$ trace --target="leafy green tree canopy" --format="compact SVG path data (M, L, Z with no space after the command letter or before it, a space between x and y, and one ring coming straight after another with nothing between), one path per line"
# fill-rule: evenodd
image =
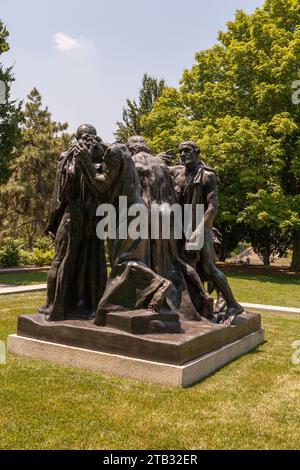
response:
M273 216L271 209L276 207L276 222L278 229L288 225L294 236L293 268L300 271L300 108L292 99L293 86L300 77L300 0L266 0L265 4L251 15L237 10L235 20L228 23L227 31L219 33L217 44L210 49L198 52L195 57L196 62L190 70L184 71L179 89L165 88L154 104L152 111L142 118L144 133L154 151L159 152L169 148L176 150L180 142L188 138L196 141L202 150L202 158L219 171L222 183L220 189L220 222L232 217L238 222L247 214L247 221L254 230L258 228L258 221L264 220L264 228ZM263 208L257 195L264 191L264 198L273 203ZM248 214L251 208L253 218ZM278 205L278 194L281 201Z

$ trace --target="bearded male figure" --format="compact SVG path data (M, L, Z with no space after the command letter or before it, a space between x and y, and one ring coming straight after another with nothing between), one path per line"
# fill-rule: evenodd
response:
M218 208L218 197L217 193L218 177L215 171L207 167L199 160L200 150L198 146L192 141L185 141L180 145L179 149L181 164L170 168L171 173L174 181L177 199L182 205L190 203L195 213L197 204L202 204L204 207L204 244L200 251L193 251L185 252L186 257L192 265L194 265L202 280L208 281L212 284L222 293L227 305L227 309L225 314L221 321L227 324L233 323L236 316L243 312L243 308L235 299L225 275L217 268L213 235L213 224ZM198 228L194 224L193 231ZM193 224L195 215L193 212Z

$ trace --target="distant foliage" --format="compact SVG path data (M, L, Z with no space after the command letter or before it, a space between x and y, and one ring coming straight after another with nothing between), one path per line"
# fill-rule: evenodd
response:
M32 250L26 250L24 240L18 239L7 238L3 240L0 246L0 268L6 268L11 267L32 265L35 266L46 266L51 265L54 255L54 247L52 242L45 237L41 237L36 239Z
M292 234L294 239L293 268L300 271L300 106L293 103L292 96L294 91L292 87L300 78L300 0L266 0L264 5L252 14L247 14L241 10L237 11L235 20L228 23L227 31L218 33L219 42L211 48L196 53L194 65L183 73L180 89L165 88L154 104L152 111L142 118L143 134L156 154L169 148L176 152L180 142L187 139L196 140L202 151L201 159L218 170L221 179L218 224L232 226L236 223L247 223L250 231L260 230L275 231L280 236L282 232ZM258 194L262 196L265 207L261 203Z
M142 118L148 115L152 109L155 102L162 93L165 87L165 80L158 80L146 74L142 78L142 86L139 92L138 103L134 100L127 99L127 106L123 110L123 118L122 122L117 122L117 130L115 133L117 140L121 142L126 142L128 138L133 135L144 135L144 128L142 122Z
M20 247L18 243L12 239L8 239L4 241L3 241L1 246L0 249L0 266L1 268L5 268L17 266L20 264L21 260Z
M36 238L42 235L48 216L48 208L53 188L59 155L69 147L72 136L66 132L68 125L53 121L51 114L47 107L43 106L40 93L35 87L28 96L24 111L24 122L22 126L22 133L20 143L13 163L10 167L12 174L7 183L0 187L0 224L2 221L2 236L26 237L27 241L27 247L31 249Z
M51 266L54 255L54 250L53 248L49 250L44 250L37 248L33 248L33 250L31 251L21 250L20 253L20 264L22 265L45 266Z
M10 164L14 157L14 150L19 142L20 132L19 124L22 119L21 104L10 99L10 92L14 79L12 72L12 67L8 68L4 68L0 60L0 82L4 83L5 90L6 94L4 102L0 102L0 184L6 182L11 173L10 168ZM0 22L0 56L9 50L9 45L7 41L9 34L1 19Z

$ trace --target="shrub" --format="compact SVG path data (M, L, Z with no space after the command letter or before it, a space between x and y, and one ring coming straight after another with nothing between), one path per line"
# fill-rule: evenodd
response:
M27 266L34 265L33 254L33 252L28 251L21 249L20 252L20 264L23 265Z
M0 246L0 268L13 267L23 265L35 265L40 266L51 265L54 255L54 247L52 242L46 237L40 237L35 241L33 251L27 251L22 248L23 244L21 239L13 239L9 238L4 240Z
M47 251L53 251L53 244L52 240L48 237L44 236L45 237L38 237L34 242L33 247L41 250L46 252Z
M21 260L20 247L18 243L13 239L6 239L2 244L0 251L0 267L4 268L9 267L17 266L19 265Z
M54 255L54 250L53 248L49 250L45 250L38 248L34 248L31 254L32 260L32 264L40 266L51 265Z

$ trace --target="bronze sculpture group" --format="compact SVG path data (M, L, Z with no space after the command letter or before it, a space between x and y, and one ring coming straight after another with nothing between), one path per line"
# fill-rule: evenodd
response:
M76 134L76 143L59 157L55 186L51 203L50 218L45 232L53 238L55 245L55 255L48 277L47 302L40 310L48 321L58 321L72 319L91 319L97 326L106 326L106 315L111 312L145 314L149 319L145 331L156 333L184 333L181 327L181 321L201 321L202 316L213 322L231 326L243 309L235 299L225 276L216 266L213 226L217 210L217 192L218 174L199 160L200 150L194 142L184 142L179 146L180 165L172 165L172 158L169 152L153 157L143 137L137 136L130 137L126 144L106 144L98 137L94 126L84 124L79 127ZM162 236L151 238L122 237L118 230L115 237L108 237L106 241L97 236L96 227L99 218L96 213L98 205L110 204L115 208L118 228L130 224L134 217L127 214L126 222L119 208L119 197L127 197L128 206L137 205L150 212L153 204L160 206L179 204L183 207L186 203L192 208L191 221L193 231L197 230L193 209L198 205L204 206L203 233L203 246L199 249L187 250L184 232L179 240L172 236L166 239ZM203 283L208 282L211 290L215 288L222 300L217 309Z

